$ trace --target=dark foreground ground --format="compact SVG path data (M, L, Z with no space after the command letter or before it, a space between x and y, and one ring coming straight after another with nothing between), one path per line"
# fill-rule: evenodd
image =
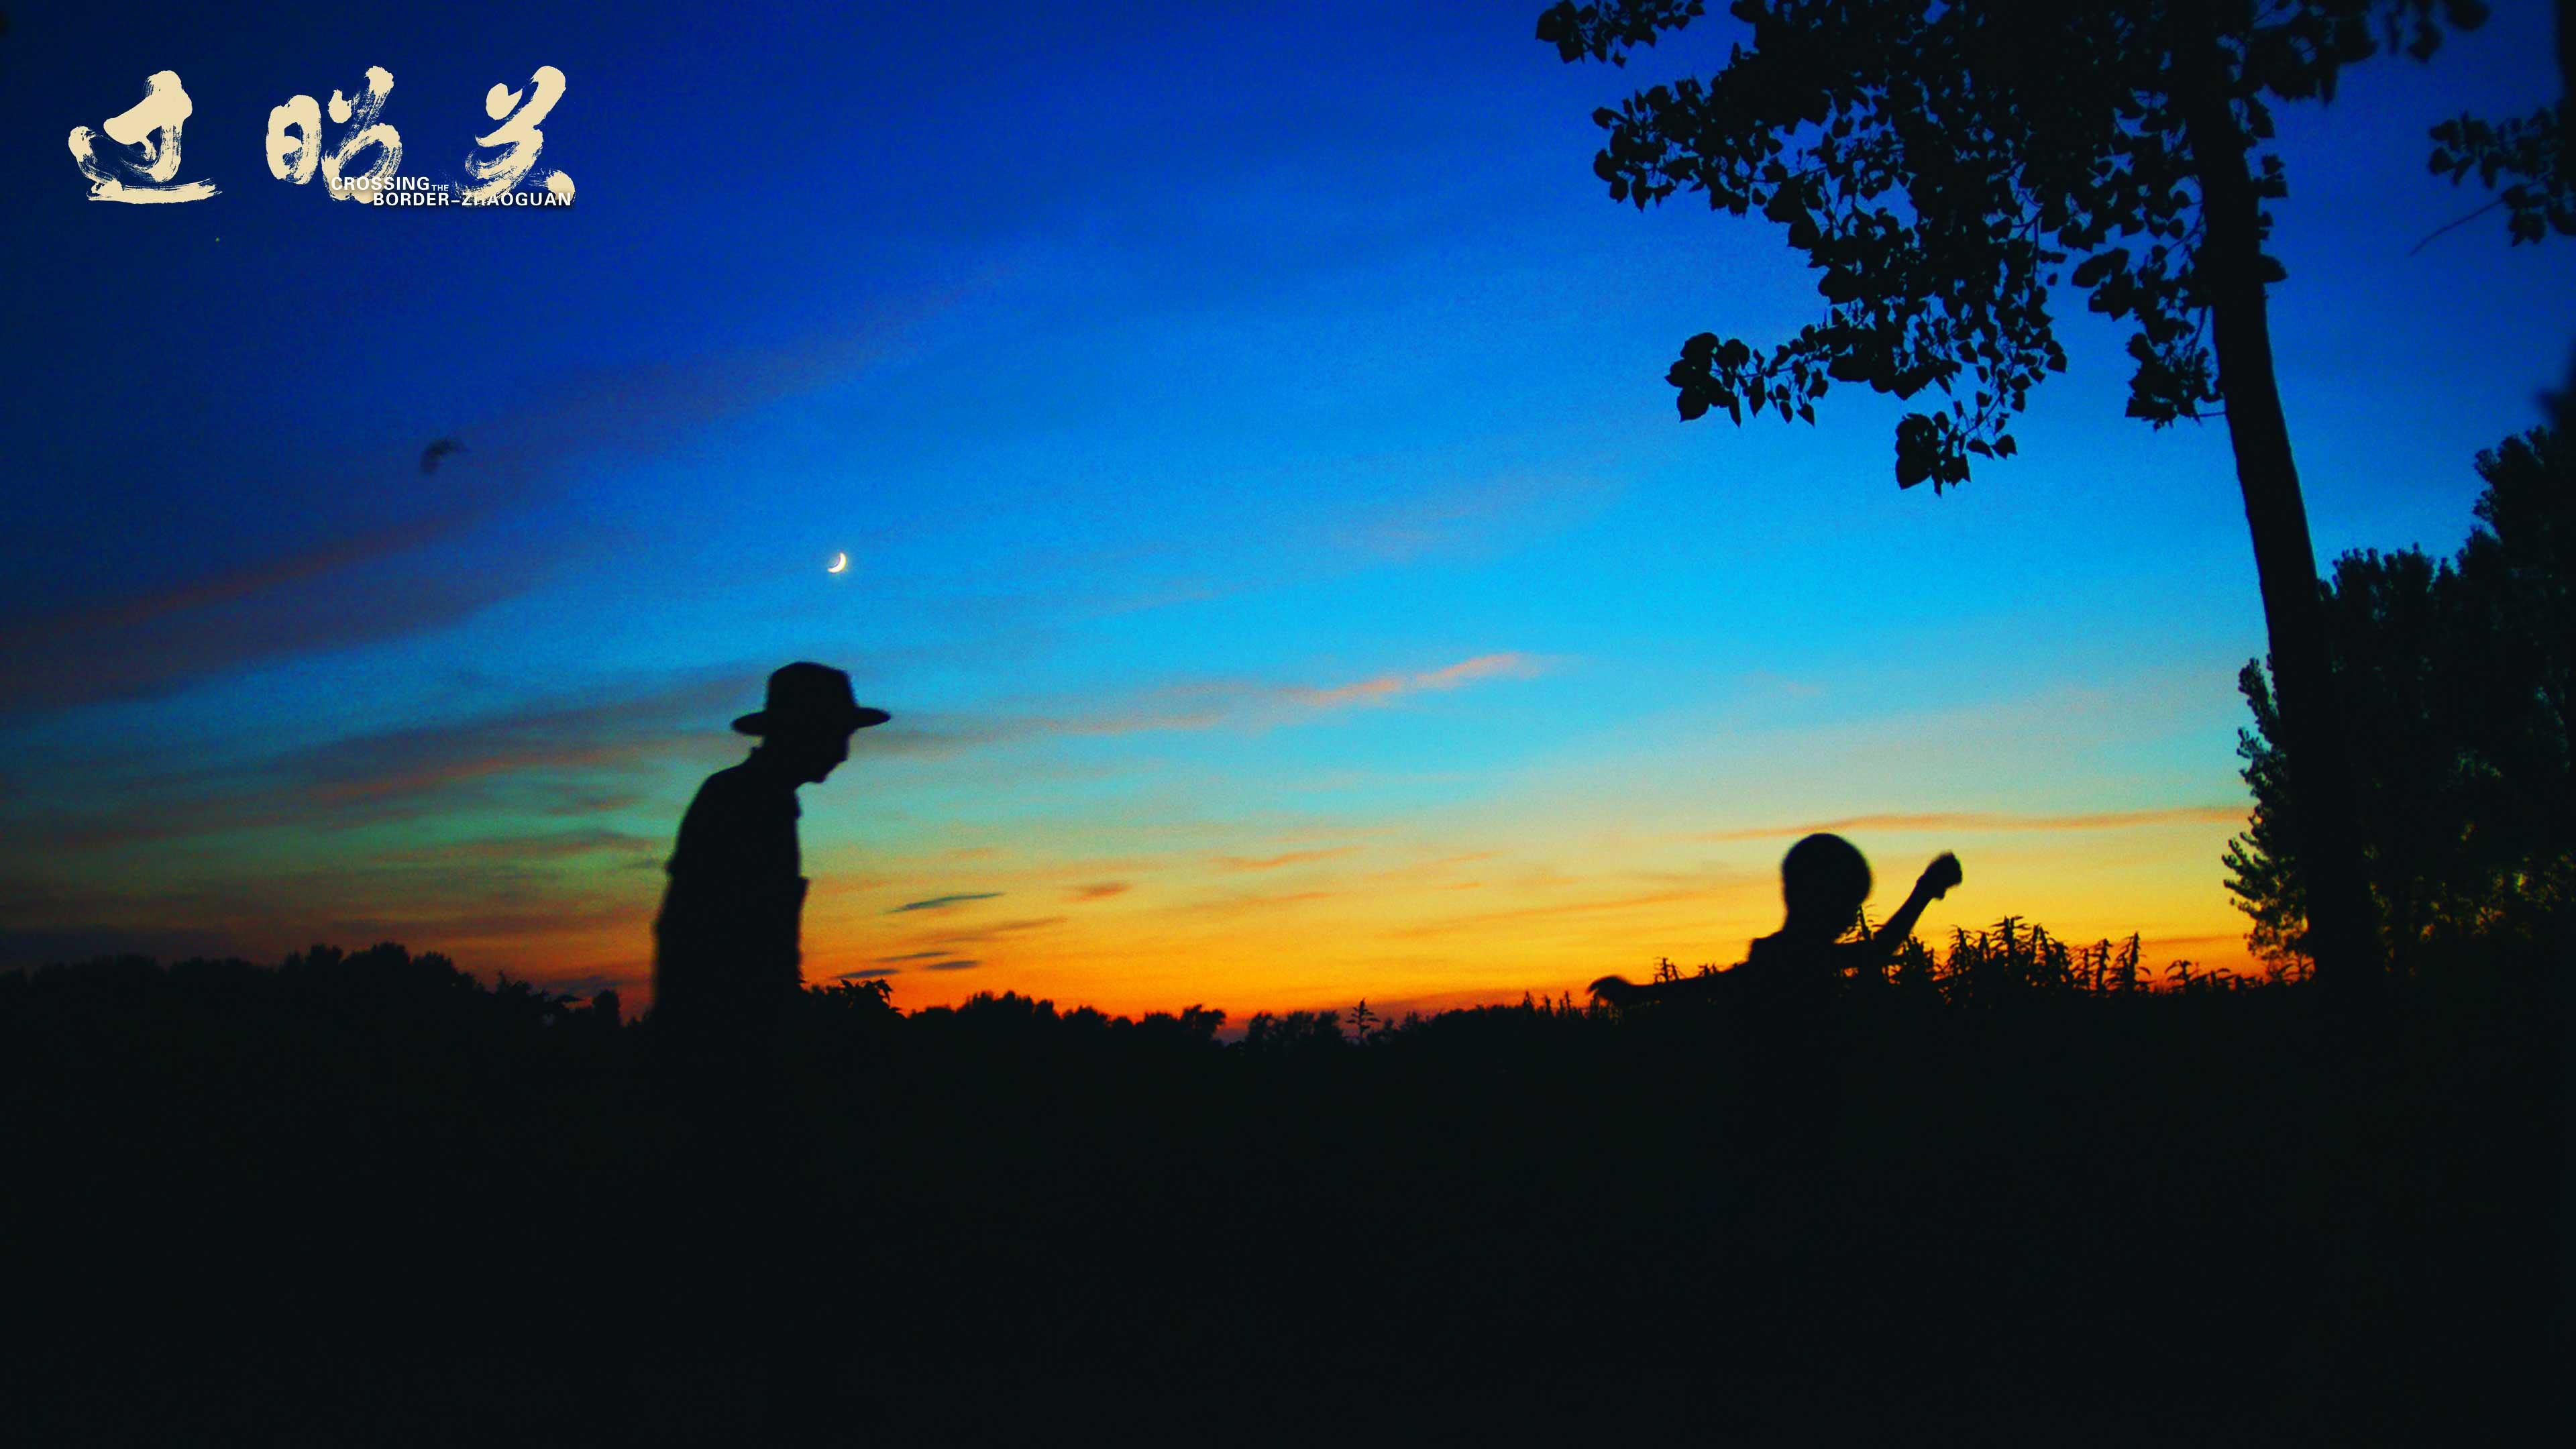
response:
M690 1125L650 1108L640 1067L645 1030L464 984L443 966L380 955L280 971L130 963L0 980L8 1341L0 1370L0 1440L17 1443L507 1444L837 1442L1777 1442L2239 1444L2522 1440L2567 1377L2561 1221L2567 1153L2564 962L2480 972L2407 994L2384 1023L2326 1021L2303 990L2007 999L1973 1011L1882 1000L1849 1011L1830 1067L1844 1105L1828 1116L1774 1050L1700 1014L1451 1013L1371 1044L1218 1045L1199 1023L1060 1017L1014 1000L904 1019L850 994L807 1001L778 1124Z

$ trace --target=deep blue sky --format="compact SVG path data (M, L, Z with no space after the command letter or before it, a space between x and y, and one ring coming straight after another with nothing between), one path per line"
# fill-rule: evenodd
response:
M419 7L417 14L13 9L0 49L0 196L6 196L0 603L0 959L114 944L256 950L381 933L575 985L635 979L670 826L768 667L798 656L841 662L899 719L808 804L809 977L892 969L906 1001L1006 985L1117 1004L1284 1004L1572 981L1660 954L1726 960L1764 920L1783 831L1843 819L1897 889L1932 848L1973 856L1965 922L2013 911L2223 958L2235 949L2215 859L2236 810L2234 669L2262 647L2252 571L2222 427L2153 431L2125 419L2119 333L2075 320L2072 371L2034 394L2018 458L1944 499L1892 486L1891 404L1838 390L1816 428L1676 422L1661 373L1684 335L1791 331L1820 305L1775 228L1681 202L1641 217L1591 179L1592 107L1723 59L1722 20L1622 71L1557 63L1525 4L985 9ZM2576 249L2506 247L2495 217L2407 250L2483 197L2425 175L2423 128L2462 109L2521 110L2551 94L2545 6L2516 3L2426 66L2381 58L2349 74L2334 106L2283 108L2276 349L2321 558L2349 546L2454 545L2468 524L2473 452L2537 421L2535 389L2564 368ZM260 149L270 106L358 86L367 65L390 69L405 173L457 178L491 86L553 64L569 77L540 161L579 185L567 212L376 211L269 178ZM180 207L91 202L65 137L130 106L166 67L191 95L181 175L223 194ZM445 435L467 449L424 477L420 448Z

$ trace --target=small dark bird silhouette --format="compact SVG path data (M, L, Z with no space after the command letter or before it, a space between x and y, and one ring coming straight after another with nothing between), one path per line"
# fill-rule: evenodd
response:
M451 454L463 451L463 445L452 437L442 437L426 445L420 457L420 469L423 474L433 474L439 463Z

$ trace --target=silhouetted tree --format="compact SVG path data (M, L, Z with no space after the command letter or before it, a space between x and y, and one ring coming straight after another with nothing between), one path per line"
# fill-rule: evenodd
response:
M1344 1041L1339 1013L1327 1010L1291 1011L1283 1014L1257 1013L1249 1019L1243 1045L1255 1051L1309 1053L1341 1045Z
M2545 429L2512 438L2476 460L2487 487L2475 507L2480 524L2454 559L2435 560L2419 549L2345 554L2321 594L2338 686L2353 715L2361 852L2389 957L2400 970L2415 970L2435 943L2489 938L2540 939L2576 895L2576 787L2571 787L2569 718L2576 686L2576 458L2555 433ZM2248 942L2265 961L2292 973L2309 954L2307 873L2291 823L2299 805L2282 778L2278 702L2260 665L2249 661L2239 679L2255 721L2238 746L2256 809L2227 852L2228 887L2252 921Z
M2566 129L2570 106L2576 104L2576 0L2556 0L2556 59L2562 88L2558 103L2526 115L2493 123L2469 114L2438 124L2429 133L2435 145L2428 162L2435 173L2449 173L2455 185L2474 169L2482 185L2500 191L2495 201L2436 231L2435 236L2499 206L2507 209L2507 230L2511 243L2538 242L2550 228L2564 235L2576 234L2576 148L2567 144ZM2558 392L2547 400L2551 424L2562 436L2576 432L2576 349L2571 349L2568 370Z
M2317 1128L2315 1072L2273 1002L2189 966L2160 971L2154 995L2085 1003L2041 972L2029 1011L1850 1014L1822 1070L1731 1030L1723 1012L1600 1016L1555 999L1440 1013L1353 1051L1338 1011L1297 1014L1293 1052L1180 1046L1217 1018L1207 1007L1127 1019L1008 993L902 1014L865 982L805 992L793 1014L797 1164L768 1181L702 1172L637 1087L649 1035L534 1026L528 1001L403 952L313 950L292 980L246 963L121 960L0 975L0 1159L10 1163L11 1307L47 1333L11 1350L8 1411L29 1444L275 1439L264 1404L347 1404L348 1440L394 1403L427 1440L461 1442L499 1422L531 1442L771 1440L797 1421L898 1444L984 1436L977 1401L1026 1403L995 1440L1043 1440L1083 1406L1050 1390L1070 1361L1134 1400L1294 1365L1324 1380L1361 1382L1396 1344L1441 1382L1400 1418L1477 1438L1670 1439L1808 1424L1825 1393L1886 1403L1883 1437L1922 1436L1924 1405L1968 1399L1957 1437L1995 1437L1991 1409L2044 1379L2105 1409L2003 1421L2053 1442L2114 1436L2144 1413L2311 1437L2433 1439L2367 1401L2320 1425L2339 1394L2282 1395L2289 1346L2386 1337L2394 1393L2452 1421L2517 1385L2549 1387L2548 1295L2493 1287L2547 1259L2554 1114L2533 1090L2557 1023L2507 997L2410 1045L2401 1078ZM2298 1242L2334 1161L2361 1174L2339 1211L2382 1216L2387 1308L2349 1321ZM446 1361L432 1340L498 1326L607 1346L639 1366L603 1399L572 1399L499 1353ZM1521 1392L1533 1355L1589 1354L1612 1321L1644 1348L1610 1393L1586 1384L1560 1420ZM1816 1128L1834 1171L1771 1175L1753 1211L1707 1221L1783 1143ZM1641 1419L1600 1415L1653 1378L1717 1362L1738 1371ZM544 1252L457 1228L500 1209L593 1236ZM794 1253L706 1238L714 1197L751 1208L750 1233L792 1241ZM855 1420L830 1386L851 1359L882 1354ZM135 1326L140 1301L192 1331L165 1350ZM642 1274L632 1265L678 1232L706 1251ZM723 1283L749 1271L774 1288L749 1314ZM1174 1422L1223 1423L1215 1400L1182 1399ZM205 1385L248 1389L209 1427ZM57 1411L37 1392L73 1372L81 1391ZM2191 1252L2107 1225L2156 1222ZM140 1407L158 1421L123 1434L99 1427ZM1347 1410L1323 1404L1310 1439L1347 1425ZM2028 955L2049 935L2019 919L2010 934ZM2207 1347L2214 1317L2247 1330ZM2174 1372L2129 1372L2145 1352Z
M2497 199L2471 216L2499 207L2504 209L2511 243L2539 242L2551 229L2562 235L2576 235L2576 152L2566 148L2564 131L2568 92L2576 92L2576 0L2557 0L2557 48L2562 80L2562 99L2525 115L2490 121L2469 113L2433 126L2428 134L2435 144L2428 163L2435 174L2447 173L2456 185L2474 170L2482 186L2498 191Z
M2352 842L2349 774L2315 601L2315 562L2272 361L2264 287L2287 274L2263 249L2267 200L2286 194L2280 159L2261 150L2272 134L2271 101L2332 97L2341 69L2388 45L2429 57L2444 32L2483 21L2480 0L2168 0L1738 0L1727 8L1752 31L1715 79L1654 86L1593 117L1610 135L1594 166L1614 199L1643 206L1687 187L1737 215L1758 209L1820 270L1826 317L1765 352L1707 332L1688 339L1668 375L1684 420L1715 410L1807 419L1831 381L1861 382L1906 399L1937 385L1949 404L1904 416L1896 434L1896 481L1942 488L1968 479L1971 458L2013 454L2008 424L2046 373L2066 367L2046 303L2063 276L2099 312L2136 321L2129 414L2161 427L2224 402L2279 677L2281 738L2308 826L2314 951L2325 978L2355 988L2376 980L2369 906ZM1537 26L1563 57L1613 60L1702 15L1703 0L1559 0Z
M1216 1033L1226 1018L1225 1011L1192 1004L1177 1015L1167 1012L1152 1012L1131 1025L1125 1017L1111 1018L1111 1027L1132 1029L1141 1039L1167 1042L1184 1047L1200 1047L1213 1045Z

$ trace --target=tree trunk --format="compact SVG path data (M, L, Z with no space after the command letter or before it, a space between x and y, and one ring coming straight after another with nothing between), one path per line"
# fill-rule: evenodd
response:
M2350 1001L2374 997L2381 980L2373 911L2362 868L2353 780L2334 687L2311 541L2272 360L2261 250L2260 204L2247 160L2251 142L2229 100L2234 61L2212 36L2175 89L2201 193L2204 235L2193 265L2211 316L2218 373L2263 599L2293 812L2292 846L2305 899L2308 950L2321 990Z
M2567 147L2565 129L2572 117L2566 107L2576 103L2576 0L2558 0L2556 11L2556 54L2562 82L2561 111L2561 147L2559 158L2562 169L2576 165L2576 150Z

